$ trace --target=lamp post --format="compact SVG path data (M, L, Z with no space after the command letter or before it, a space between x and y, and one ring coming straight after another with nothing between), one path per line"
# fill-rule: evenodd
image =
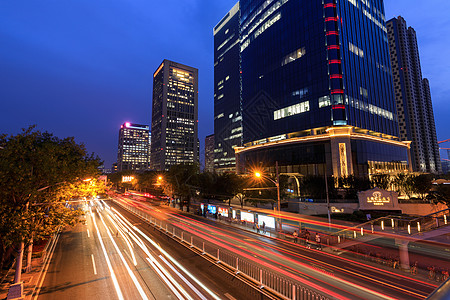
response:
M278 165L278 161L276 161L276 180L274 180L269 177L262 175L262 173L260 172L255 172L254 175L257 178L263 178L268 180L275 184L275 185L277 189L277 202L278 218L279 228L280 232L282 228L281 213L281 208L280 189L279 178Z

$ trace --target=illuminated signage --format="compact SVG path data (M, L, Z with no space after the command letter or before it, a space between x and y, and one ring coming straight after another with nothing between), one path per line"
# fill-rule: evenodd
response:
M125 182L132 182L130 181L134 180L134 176L122 176L122 180L123 184Z
M367 198L367 203L370 203L376 206L383 206L391 202L391 200L389 196L383 196L381 192L377 191L376 191L372 193L372 196L368 197Z
M344 208L340 209L333 206L331 208L331 212L334 213L342 213L344 212Z
M218 207L218 214L223 216L224 217L228 217L228 209L226 208Z

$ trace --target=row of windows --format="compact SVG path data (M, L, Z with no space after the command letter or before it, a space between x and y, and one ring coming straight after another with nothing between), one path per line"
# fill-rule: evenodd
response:
M310 110L310 104L308 100L304 102L292 105L288 107L284 108L274 111L274 120L276 120L290 116L306 112Z

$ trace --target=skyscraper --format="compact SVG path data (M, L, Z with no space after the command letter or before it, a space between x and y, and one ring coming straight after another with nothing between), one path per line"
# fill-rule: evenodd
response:
M205 137L205 166L204 170L207 172L214 172L214 147L215 143L214 139L214 134Z
M214 28L214 122L215 150L214 164L216 172L235 171L235 154L234 147L238 147L242 145L242 119L240 97L240 52L239 39L240 35L239 28L239 1L233 7Z
M238 171L243 172L256 165L265 167L272 171L277 161L281 172L320 175L326 174L338 177L351 175L368 176L377 172L399 172L407 169L409 143L400 141L398 137L398 127L390 66L389 51L383 1L357 0L292 1L288 0L240 0L240 85L233 88L240 89L240 103L242 111L243 146L236 148ZM226 66L237 63L224 55L221 63ZM221 94L216 93L216 106Z
M198 69L167 60L164 60L154 73L153 88L151 155L151 169L158 170L167 170L173 165L185 163L198 163Z
M117 167L117 171L131 170L144 171L148 169L149 165L149 125L141 125L127 122L122 124L119 133Z
M410 27L408 28L405 20L399 16L388 21L387 24L390 53L392 64L392 72L394 81L395 95L398 113L400 134L400 139L412 141L411 146L412 165L414 171L424 172L439 173L442 171L436 133L429 83L427 79L422 79L422 74L417 41L416 33L414 29Z

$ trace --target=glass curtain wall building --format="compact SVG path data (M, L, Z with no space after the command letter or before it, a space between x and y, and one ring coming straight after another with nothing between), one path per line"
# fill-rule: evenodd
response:
M234 148L242 145L242 118L240 98L240 51L239 38L240 34L239 27L240 23L239 18L239 1L233 7L214 28L214 122L215 147L214 162L216 172L235 171L235 153Z
M252 165L274 166L276 160L287 172L321 175L325 173L338 177L352 175L369 176L373 170L397 172L407 169L409 143L398 140L398 123L394 96L383 0L330 0L318 1L298 0L240 0L240 44L241 100L243 124L243 147L237 148L238 168L242 173Z
M167 170L173 165L198 163L198 69L174 62L168 60L164 60L154 73L153 86L152 122L151 151L151 169L160 171Z
M117 171L133 170L140 171L144 171L148 169L149 165L149 125L143 125L126 122L127 123L122 124L119 133L117 167Z

